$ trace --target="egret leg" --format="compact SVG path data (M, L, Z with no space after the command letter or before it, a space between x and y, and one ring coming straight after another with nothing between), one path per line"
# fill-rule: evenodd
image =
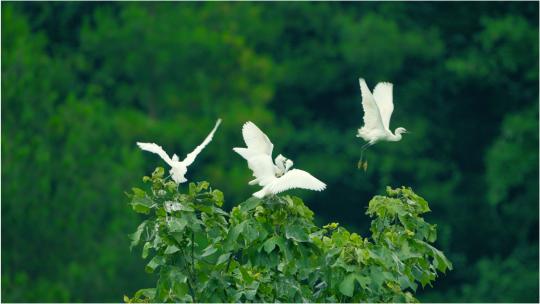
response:
M367 148L371 145L369 141L368 143L364 144L361 148L361 155L360 159L358 163L358 167L359 169L364 168L364 171L366 171L367 164L367 160L365 166L363 161L364 159L364 153Z

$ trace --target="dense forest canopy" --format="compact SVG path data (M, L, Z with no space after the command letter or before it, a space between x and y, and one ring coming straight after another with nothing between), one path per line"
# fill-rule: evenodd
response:
M367 232L369 221L362 210L373 195L383 193L386 186L410 186L432 204L428 220L439 227L437 244L454 264L454 270L438 280L436 288L425 288L417 294L421 301L538 301L538 2L415 3L411 2L281 3L2 3L2 297L4 301L115 301L150 283L138 253L130 253L128 235L140 220L131 213L124 192L161 161L137 149L135 141L153 141L182 156L199 143L219 116L224 122L213 141L200 155L187 177L191 180L207 180L226 193L224 208L229 209L250 196L254 189L247 186L251 174L244 161L230 150L243 144L240 131L242 123L250 119L271 135L276 148L328 184L326 192L296 191L317 214L319 223L336 221L353 231ZM410 132L401 142L377 144L368 151L369 167L365 173L356 168L362 142L354 136L362 117L358 79L364 76L371 87L380 81L393 81L395 106L391 127L405 126Z

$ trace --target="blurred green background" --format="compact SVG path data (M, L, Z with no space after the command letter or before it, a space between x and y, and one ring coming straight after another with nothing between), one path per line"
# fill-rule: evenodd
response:
M2 2L2 232L1 271L2 301L121 301L122 296L152 285L154 278L144 272L139 250L129 251L128 234L135 230L139 218L130 210L124 191L142 184L141 177L163 163L157 156L138 150L135 141L154 141L183 156L201 142L219 116L224 120L213 142L202 152L186 176L191 180L209 180L214 187L224 190L228 208L248 198L257 188L246 186L252 175L243 160L230 149L242 145L241 124L250 119L262 128L274 142L276 149L328 184L325 192L296 191L317 214L319 223L337 221L367 237L369 219L364 213L371 196L383 193L385 186L410 186L429 201L433 212L426 219L439 227L438 245L454 263L454 270L440 278L433 287L418 291L421 301L486 302L538 301L538 88L538 2L380 3L10 3ZM400 143L381 143L368 150L369 171L356 170L362 142L354 136L363 116L358 80L362 75L372 88L378 81L393 81L395 106L391 129L402 126L411 131Z

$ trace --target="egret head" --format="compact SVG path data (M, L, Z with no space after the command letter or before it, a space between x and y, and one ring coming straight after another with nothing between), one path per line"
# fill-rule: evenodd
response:
M175 153L172 157L172 161L177 162L179 161L179 158Z
M285 163L285 171L288 171L293 165L294 164L292 160L288 159L287 159Z
M394 135L400 135L408 132L405 128L401 127L400 127L396 129L394 133L396 134Z
M281 154L279 154L275 159L275 161L274 161L277 166L283 166L283 168L287 159L286 157L285 157Z
M282 171L282 175L283 174L288 171L289 168L292 167L293 163L293 161L287 158L280 154L275 158L275 165Z

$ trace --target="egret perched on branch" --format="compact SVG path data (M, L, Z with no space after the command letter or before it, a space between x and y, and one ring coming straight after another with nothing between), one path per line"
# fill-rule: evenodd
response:
M243 127L242 132L247 148L234 148L232 149L248 161L248 166L253 172L255 179L249 182L249 186L257 184L263 187L260 191L253 193L254 197L261 198L269 195L273 195L294 188L298 188L321 191L327 188L325 184L307 172L302 170L296 169L289 170L293 165L293 161L280 154L276 157L274 162L272 162L272 156L273 144L269 139L256 125L251 122L246 122Z
M192 164L197 156L205 147L212 139L214 134L221 122L221 119L218 119L214 127L210 133L199 146L198 146L190 153L186 156L184 160L180 161L178 156L174 154L171 159L165 151L164 151L162 147L154 143L145 143L137 142L137 145L143 150L151 152L157 154L171 167L170 172L172 179L178 184L186 182L188 180L184 177L187 171L187 167Z
M362 98L362 104L364 111L364 126L358 130L357 137L363 138L367 143L361 149L361 157L358 166L367 169L367 161L362 163L364 150L380 141L387 141L396 142L402 139L402 134L407 132L406 128L398 127L395 131L393 135L389 128L391 116L394 108L392 94L393 84L386 82L381 82L376 85L372 95L364 79L360 77L359 81Z

